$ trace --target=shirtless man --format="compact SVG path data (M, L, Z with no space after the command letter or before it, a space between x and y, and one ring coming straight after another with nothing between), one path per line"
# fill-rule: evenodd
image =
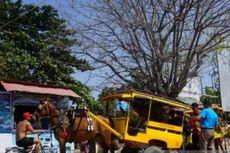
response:
M25 136L29 133L27 132L29 132L33 134L41 132L43 132L43 130L37 130L33 129L33 128L30 122L32 116L33 115L28 112L26 112L23 114L23 118L25 118L17 124L16 133L16 144L21 147L28 148L28 147L33 145L34 143L35 145L34 152L37 153L39 152L40 148L40 140L38 139L30 138Z

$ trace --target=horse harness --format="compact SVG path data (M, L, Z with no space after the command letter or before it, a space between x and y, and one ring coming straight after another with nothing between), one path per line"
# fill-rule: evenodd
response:
M87 127L87 131L93 131L93 124L92 119L84 109L79 109L79 112L82 112L77 114L75 109L74 111L73 109L73 113L75 114L73 117L73 118L78 117L80 117L80 120L77 126L77 127L76 129L73 121L72 125L73 123L72 127L73 125L73 131L74 131L72 135L71 136L71 141L73 141L74 137L77 133L79 130L82 120L83 116L84 118L85 116L88 123Z
M42 110L43 108L44 106L44 108L47 112L47 119L48 117L51 121L52 118L59 118L59 121L58 121L57 125L51 127L49 128L55 132L53 133L57 133L57 131L61 128L62 128L64 132L64 136L63 138L67 136L69 134L66 132L66 128L64 127L68 127L70 124L68 122L64 121L64 117L65 118L64 115L65 112L63 112L59 110L55 107L51 107L48 103L47 101L45 102L43 103L45 104L40 104L38 107L38 109ZM38 114L38 115L40 119L40 116L38 112L37 111L36 109L35 113ZM50 106L50 108L52 108L50 112L50 109L48 107ZM52 114L51 116L52 112L54 112L53 116ZM59 116L63 116L63 117L59 117ZM56 110L56 114L55 112ZM62 114L59 114L60 113ZM61 118L61 121L60 119Z
M77 133L79 130L82 120L83 117L86 117L87 123L88 123L86 131L93 131L93 121L92 119L84 109L80 109L80 115L76 113L76 110L71 110L71 111L73 114L71 115L73 119L73 122L70 123L64 119L67 118L68 118L70 122L71 119L67 116L66 112L68 113L69 111L61 111L54 107L51 108L53 108L52 112L49 109L48 102L43 103L45 104L40 104L46 109L48 116L46 117L50 119L55 117L59 118L59 120L56 126L51 127L50 129L54 131L54 133L57 133L61 128L64 132L64 136L61 137L64 139L66 139L68 137L67 129L69 129L68 131L74 131L73 132L73 133L71 132L70 141L71 142L73 141L74 137ZM75 130L74 119L76 117L80 117L80 120L78 124L76 129ZM51 115L54 111L61 112L61 114L55 113L57 114ZM73 130L71 130L71 128L72 126ZM43 109L41 108L40 108L38 109ZM37 111L36 113L38 114Z

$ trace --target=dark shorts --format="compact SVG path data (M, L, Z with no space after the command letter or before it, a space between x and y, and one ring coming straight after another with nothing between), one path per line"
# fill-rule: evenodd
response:
M17 146L26 148L27 147L33 145L34 141L34 138L30 138L26 137L16 142Z

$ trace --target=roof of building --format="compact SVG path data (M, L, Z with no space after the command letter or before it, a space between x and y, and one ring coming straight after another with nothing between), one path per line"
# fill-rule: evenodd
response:
M47 94L54 95L67 96L71 97L80 98L80 96L70 89L66 87L60 86L48 85L32 83L20 81L2 80L0 82L3 88L8 92L14 92L12 91L21 92L33 93L42 94Z

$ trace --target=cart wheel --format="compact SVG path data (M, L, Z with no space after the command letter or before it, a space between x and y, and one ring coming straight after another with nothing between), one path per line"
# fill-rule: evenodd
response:
M121 153L138 153L138 149L134 148L131 148L127 146L124 146L122 150L121 149Z
M146 153L163 153L163 152L160 148L153 146L149 147L143 152Z
M23 148L15 147L9 147L5 149L5 153L23 153L24 152Z

